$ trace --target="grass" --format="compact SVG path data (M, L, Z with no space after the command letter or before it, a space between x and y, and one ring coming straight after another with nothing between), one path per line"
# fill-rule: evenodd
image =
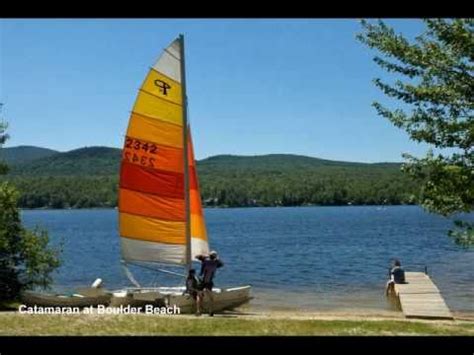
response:
M429 322L398 320L339 320L244 318L237 317L229 318L223 316L194 318L187 316L117 315L30 315L13 312L0 312L0 335L150 335L225 335L370 335L474 335L474 322L446 321L441 322L433 321Z
M0 311L12 311L17 310L21 303L18 301L0 301Z

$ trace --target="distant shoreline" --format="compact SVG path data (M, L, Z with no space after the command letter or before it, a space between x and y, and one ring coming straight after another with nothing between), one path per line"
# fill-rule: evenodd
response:
M238 209L246 208L244 209L261 208L269 209L272 208L294 208L317 207L378 207L382 208L402 206L420 206L416 204L401 204L381 205L373 204L375 205L363 204L358 205L306 205L284 206L203 206L204 209ZM70 210L114 210L119 208L117 207L82 207L60 208L43 207L35 208L28 208L20 207L20 210L25 211L35 211Z
M400 171L400 163L378 163L370 164L328 160L312 157L283 154L271 154L259 156L241 156L219 155L196 162L200 193L203 205L209 208L248 207L375 205L408 205L418 203L419 184ZM44 156L45 151L17 151L9 174L0 177L0 181L8 181L19 191L19 207L28 208L92 208L115 207L118 203L120 183L119 170L121 158L121 151L100 147L89 147L65 153L59 153L52 156Z

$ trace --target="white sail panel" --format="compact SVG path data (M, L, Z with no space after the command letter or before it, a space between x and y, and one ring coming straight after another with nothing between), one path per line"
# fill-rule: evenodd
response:
M197 255L205 255L209 254L209 249L208 242L209 241L198 238L191 238L191 254L193 261Z
M169 263L176 264L185 264L185 246L181 245L170 244L151 242L126 238L121 238L121 242L122 256L123 260L132 261ZM208 242L197 238L191 238L191 245L192 257L195 261L195 257L199 255L207 255L209 252Z
M121 241L122 259L131 262L135 261L144 262L154 262L176 264L185 264L185 245L171 244L159 243L122 237Z
M180 51L180 43L179 39L175 39L164 51L153 67L153 69L159 72L180 83L181 83L181 74Z

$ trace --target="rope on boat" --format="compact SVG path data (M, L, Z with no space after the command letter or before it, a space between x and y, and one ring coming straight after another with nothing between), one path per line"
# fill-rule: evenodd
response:
M139 267L153 271L158 271L181 277L186 277L186 275L180 273L167 270L158 268L155 268L147 266L140 264L133 264Z
M180 273L174 272L168 270L160 269L154 269L158 271L159 271L173 275L182 277L186 277L186 275Z
M133 275L127 267L125 262L122 262L122 268L123 268L126 275L133 284L138 288L140 288L141 287L137 280L135 279Z

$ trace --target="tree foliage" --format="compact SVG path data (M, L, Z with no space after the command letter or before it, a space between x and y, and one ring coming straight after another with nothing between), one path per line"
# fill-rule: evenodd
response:
M314 158L290 155L272 155L255 157L217 156L197 162L203 204L207 206L227 206L231 207L264 206L337 205L394 205L414 203L418 187L399 171L400 164L367 164L327 161ZM22 166L22 174L5 176L21 193L19 204L25 208L80 208L101 207L108 208L117 206L118 175L83 175L87 170L86 161L81 160L81 175L71 175L72 171L77 170L75 162L78 158L69 156L68 161L63 163L64 171L55 170L53 175L51 169L45 169L41 172L35 168L40 165L39 161L32 165L33 169L29 170L27 165ZM103 169L96 165L96 169L107 173L109 169ZM10 171L15 171L14 165ZM107 162L104 166L112 165Z
M23 289L33 288L35 286L47 287L52 280L50 274L55 268L59 266L58 250L50 248L48 246L49 239L46 231L38 229L31 231L24 228L21 224L19 212L17 207L18 193L10 184L3 182L0 187L0 300L9 300L17 297Z
M391 166L363 165L336 165L306 166L298 164L297 157L289 157L280 161L278 167L253 164L249 160L247 164L234 162L227 164L223 162L213 165L202 162L198 167L203 201L208 205L239 207L240 206L268 206L337 205L388 205L411 204L415 200L414 196L417 192L416 185L412 183L399 172L398 165Z
M22 227L18 205L19 192L9 183L4 181L0 185L0 301L17 298L22 290L32 288L36 286L47 287L51 281L51 273L59 264L59 250L48 247L49 238L46 231L38 229L31 231ZM0 143L4 143L6 139L4 128L0 132Z
M397 77L394 82L388 83L378 78L373 81L388 97L398 100L402 103L401 108L392 109L378 102L373 104L379 115L388 119L397 127L405 130L414 141L427 143L439 151L435 155L431 149L425 157L417 158L408 154L403 154L407 161L402 169L421 185L420 202L427 210L447 216L458 212L471 212L474 207L474 19L426 19L424 32L411 41L381 21L374 23L362 21L364 32L358 35L358 39L371 48L376 49L380 55L375 55L374 60L379 66ZM458 229L450 233L460 244L473 244L474 240L472 224L465 221L456 223Z
M3 122L0 122L0 147L5 143L8 138L8 135L6 134L7 124ZM0 160L0 175L8 173L8 167L6 163Z

